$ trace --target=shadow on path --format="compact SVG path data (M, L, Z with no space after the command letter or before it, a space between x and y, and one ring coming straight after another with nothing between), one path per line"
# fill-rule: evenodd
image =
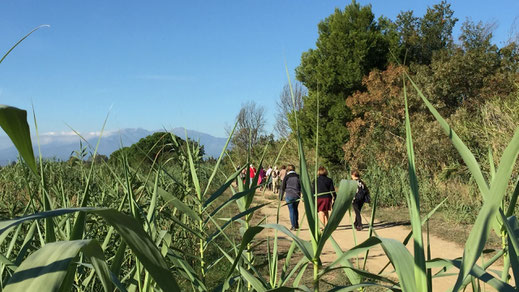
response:
M373 225L375 230L377 230L394 227L399 226L410 226L410 221L403 221L387 222L381 221L383 222L377 222ZM350 230L352 229L352 225L348 224L346 225L339 225L336 230ZM369 226L369 224L363 224L363 230L368 230Z

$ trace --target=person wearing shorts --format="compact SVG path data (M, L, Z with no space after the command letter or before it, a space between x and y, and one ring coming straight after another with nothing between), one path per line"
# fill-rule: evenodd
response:
M328 177L328 172L325 167L321 166L318 170L317 187L317 207L320 219L324 227L327 223L329 218L329 213L331 210L333 201L336 197L335 186L334 188L333 180ZM315 184L314 189L315 191Z

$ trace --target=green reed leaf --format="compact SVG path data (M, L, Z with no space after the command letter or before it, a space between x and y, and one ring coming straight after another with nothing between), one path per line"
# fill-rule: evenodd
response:
M425 263L425 254L423 244L423 239L420 216L420 202L418 180L416 173L415 159L409 113L406 85L405 80L403 83L403 87L405 106L405 117L406 139L406 143L408 162L408 171L411 189L411 192L408 196L407 202L408 202L414 241L414 260L415 262L414 269L416 284L417 288L422 291L428 291Z
M471 275L485 282L498 291L504 291L508 292L517 291L513 287L506 283L496 278L482 268L475 264L469 272ZM426 263L428 268L442 268L455 267L460 269L463 263L458 259L454 260L438 259L434 259Z
M34 32L39 29L45 27L50 27L50 25L40 25L32 30L32 31L27 34L11 47L3 56L0 60L0 63L2 63L7 56L23 41Z
M86 257L90 258L95 269L103 285L105 291L111 291L112 288L110 275L101 249L98 243L94 240L79 240L77 241L65 241L50 243L44 246L37 251L33 253L25 260L21 264L17 269L5 287L4 291L8 292L13 291L56 291L60 290L64 279L67 273L68 267L71 263L78 255L80 251L84 252ZM69 286L68 290L73 288Z
M30 130L27 121L27 112L24 110L9 106L4 105L0 105L0 125L14 144L20 155L34 174L37 174L36 160L35 159L31 141Z
M472 229L466 242L460 272L453 290L457 291L461 286L465 277L469 274L471 268L476 262L482 252L489 234L491 225L495 220L497 213L505 194L519 151L519 128L515 133L509 144L504 151L497 169L495 178L492 182L490 189L492 196L485 201L480 211Z
M345 260L352 258L363 252L372 248L379 244L380 244L393 265L396 271L400 284L401 289L405 292L412 292L417 291L416 286L414 270L414 259L405 246L399 241L392 239L377 237L371 237L349 250L345 252L321 272L322 274L326 273Z
M488 196L489 190L489 186L484 178L479 165L472 153L455 132L424 95L417 85L413 81L407 73L406 75L414 88L429 110L433 115L439 123L445 134L447 135L469 169L477 184L479 189L482 194L484 199L486 200Z
M175 280L158 248L135 218L129 216L112 209L94 208L70 208L68 209L59 209L38 213L12 220L0 221L0 234L11 227L18 225L26 221L33 220L42 219L78 212L87 212L100 216L110 225L115 229L145 268L151 275L155 281L163 290L172 291L180 291L180 288Z

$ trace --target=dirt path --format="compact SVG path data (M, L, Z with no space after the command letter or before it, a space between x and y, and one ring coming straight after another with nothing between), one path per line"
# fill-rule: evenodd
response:
M456 244L431 235L430 237L431 245L431 254L432 258L441 258L452 259L463 256L463 247ZM410 230L407 222L379 222L375 221L374 228L379 237L392 238L402 242L408 234ZM334 239L337 241L343 250L351 249L355 245L350 217L347 212L336 231L333 234ZM388 260L381 247L377 246L370 251L367 263L367 270L377 273L387 264ZM273 193L269 193L264 196L260 193L257 194L259 201L273 202L261 209L262 216L267 216L267 223L275 223L277 207L277 201L268 199L269 195L271 198ZM453 276L433 278L433 291L446 291L453 287L457 277ZM302 220L304 212L304 207L302 203L298 206L299 212L299 222L301 230L299 236L303 239L310 240L310 235L306 220ZM336 255L330 242L328 241L325 246L321 259L324 265L328 265L336 259ZM364 230L360 232L356 231L356 235L357 243L361 243L368 238L368 229L369 217L363 216ZM290 224L288 208L286 206L281 208L280 213L280 223L290 229ZM290 243L288 237L284 237L280 243L281 247L287 250ZM273 235L273 231L268 230L259 235L265 237ZM413 245L411 240L407 247L412 254ZM493 291L492 287L485 285L486 291ZM390 265L385 272L389 272L393 269ZM424 233L424 242L427 239ZM352 209L352 216L355 216Z

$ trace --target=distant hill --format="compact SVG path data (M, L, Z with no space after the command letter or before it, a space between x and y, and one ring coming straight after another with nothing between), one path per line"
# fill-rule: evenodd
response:
M55 158L61 160L68 160L72 152L80 148L80 139L74 132L61 132L59 133L49 133L41 134L39 138L42 156L46 158ZM128 128L122 130L104 133L99 145L98 153L109 156L113 152L119 148L129 146L135 143L141 139L155 132L139 128ZM207 156L218 157L227 139L213 136L208 134L192 130L187 130L187 134L189 138L195 141L199 141L201 145L204 145L205 152ZM14 146L6 135L0 136L0 165L4 165L17 159L18 153ZM93 133L82 133L82 135L94 149L98 141L99 133L91 132ZM185 132L184 128L175 128L171 131L176 135L184 139L185 137ZM32 137L34 151L36 156L38 156L37 140L36 137ZM86 142L82 144L86 147Z
M204 146L205 153L207 156L211 156L215 158L219 157L224 146L228 138L215 137L211 135L204 133L192 130L187 130L187 135L190 139L198 142ZM184 128L174 128L171 132L180 138L185 139L185 132Z

